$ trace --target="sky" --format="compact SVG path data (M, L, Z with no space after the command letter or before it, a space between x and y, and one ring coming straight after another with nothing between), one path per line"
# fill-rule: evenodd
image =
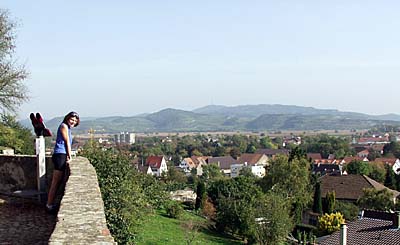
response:
M45 118L61 116L72 110L79 112L81 117L100 116L132 116L143 113L151 113L167 108L191 110L211 104L227 106L261 104L277 104L307 106L323 109L335 109L377 115L391 113L400 114L400 107L398 102L400 87L400 27L399 1L349 0L326 1L298 0L263 1L253 0L204 0L200 1L170 0L127 1L75 0L64 1L48 0L0 0L0 8L8 10L12 20L18 22L15 58L18 64L23 64L30 73L29 78L24 81L29 90L30 100L22 105L18 113L21 119L27 118L30 112L41 112Z

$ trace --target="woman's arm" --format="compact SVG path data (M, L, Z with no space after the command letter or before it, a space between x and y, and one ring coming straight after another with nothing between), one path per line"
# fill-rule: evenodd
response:
M60 131L65 144L64 143L67 156L67 163L71 158L71 147L68 132L68 126L66 124L62 124L61 127Z

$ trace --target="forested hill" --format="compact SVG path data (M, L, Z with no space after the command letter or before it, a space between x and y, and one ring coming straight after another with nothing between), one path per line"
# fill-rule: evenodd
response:
M108 133L125 131L136 132L153 132L224 131L237 131L241 130L248 131L277 130L320 130L367 129L379 124L400 125L400 116L395 114L376 116L352 112L343 112L336 110L307 107L284 105L247 105L231 107L213 105L200 108L192 111L188 111L173 109L165 109L155 113L129 117L116 117L82 118L81 124L75 131L86 131L90 128ZM60 118L55 118L46 122L47 126L54 131L62 119ZM21 122L30 127L30 121L26 120Z

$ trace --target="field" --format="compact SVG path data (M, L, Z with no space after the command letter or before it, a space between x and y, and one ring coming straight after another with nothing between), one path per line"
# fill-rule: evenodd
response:
M138 236L137 244L140 245L168 244L172 245L189 244L230 244L244 244L239 241L222 235L210 230L205 226L206 220L198 216L185 211L184 215L179 219L175 219L167 217L164 211L158 211L156 214L149 216L142 226L142 228ZM190 224L200 224L204 228L190 229Z

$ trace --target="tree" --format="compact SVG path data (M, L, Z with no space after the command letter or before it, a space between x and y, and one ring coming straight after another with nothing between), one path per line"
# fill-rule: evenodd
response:
M16 121L14 116L6 115L1 115L0 120L0 146L10 147L10 148L14 149L15 153L22 154L30 154L30 155L34 154L34 138L30 130L22 126Z
M166 188L164 183L158 180L155 176L146 174L138 174L135 179L135 181L140 187L143 193L143 196L147 204L150 204L151 208L155 209L159 209L165 206L165 204L169 199L169 193L165 192Z
M331 154L335 154L336 158L341 158L347 155L351 155L351 149L349 145L349 140L343 137L338 137L330 136L326 134L322 134L315 136L307 136L303 138L301 147L307 152L316 152L321 153L323 158L327 158Z
M207 180L211 179L216 179L224 177L223 173L222 173L220 168L215 164L209 164L203 166L203 173L201 177L201 179Z
M264 137L260 139L260 144L262 148L269 149L276 149L277 147L278 146L274 145L269 137Z
M383 149L385 157L386 156L394 155L396 158L400 158L400 144L397 142L390 142L390 143L385 145Z
M263 194L260 189L255 183L255 179L242 176L236 177L238 178L220 179L216 180L211 183L207 191L212 202L216 204L216 228L221 231L228 232L242 236L244 238L250 238L254 236L255 216L255 208L259 205L258 201L262 198Z
M368 188L363 190L364 193L362 197L357 201L360 207L365 208L379 210L386 211L394 208L393 195L394 194L387 189L377 190L373 188Z
M229 152L230 156L231 156L235 159L237 159L241 154L240 149L237 147L232 147Z
M383 166L378 165L378 163L371 162L370 165L370 170L371 170L368 176L369 177L381 183L384 183L385 179L386 172Z
M0 109L14 113L20 104L28 99L27 92L27 87L21 82L27 78L27 73L24 67L17 66L13 57L15 50L15 40L16 36L14 31L16 24L9 19L9 12L0 9Z
M178 170L174 165L170 165L169 167L168 165L168 170L166 176L167 182L172 183L172 182L185 184L187 181L187 179L184 173L183 172Z
M280 244L285 241L287 236L293 227L293 221L289 214L290 212L290 206L283 197L272 192L268 192L259 202L255 210L256 217L255 219L256 223L254 231L255 240L260 244Z
M334 191L330 192L329 191L326 193L325 204L325 213L332 213L334 211L335 205L335 193Z
M391 189L395 189L396 185L396 181L395 174L390 165L387 164L385 165L386 173L384 184L387 187Z
M242 176L255 178L256 176L252 173L251 166L247 167L248 166L244 166L241 170L240 168L239 175Z
M372 169L368 162L361 161L357 160L352 160L347 166L347 170L349 174L354 174L369 175Z
M301 218L302 209L306 207L312 199L312 195L310 183L310 163L304 158L294 154L291 163L286 156L280 155L271 162L266 175L260 182L260 184L265 193L270 190L276 193L280 193L286 197L290 202L292 206L292 213L295 217L295 222L300 222Z
M352 221L357 219L359 211L359 208L354 204L350 202L340 201L336 201L335 204L335 211L341 213L347 221Z
M320 182L317 182L315 186L314 200L313 207L313 212L318 213L322 213L322 204L321 189Z
M196 194L196 198L195 209L197 210L202 209L207 198L206 192L206 188L204 182L205 181L199 181L197 185Z

